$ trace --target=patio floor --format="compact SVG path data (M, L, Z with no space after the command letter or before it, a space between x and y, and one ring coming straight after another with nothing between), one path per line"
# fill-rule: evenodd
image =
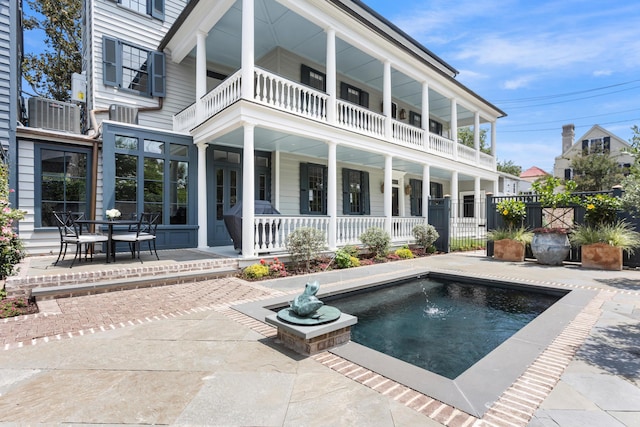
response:
M564 351L548 348L524 376L525 383L516 383L478 420L326 352L308 359L285 350L272 338L275 330L230 308L236 304L300 292L309 275L259 282L248 282L232 277L181 284L42 301L40 314L0 321L0 422L30 424L77 424L289 426L333 426L528 425L536 427L559 426L640 426L640 364L637 350L640 339L640 271L607 272L582 269L576 266L550 267L530 263L495 262L480 252L451 254L316 274L323 288L346 282L380 279L426 269L481 277L596 290L598 296L560 337ZM42 273L44 260L31 264L23 274ZM173 264L204 261L176 258ZM160 254L164 262L172 257ZM143 258L143 265L155 263Z

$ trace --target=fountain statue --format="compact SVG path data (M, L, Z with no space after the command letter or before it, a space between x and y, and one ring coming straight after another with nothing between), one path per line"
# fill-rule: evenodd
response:
M325 305L316 296L320 286L318 281L306 283L303 293L295 297L291 303L289 308L282 309L277 313L277 317L290 323L301 325L317 325L334 321L340 317L340 310L335 307Z

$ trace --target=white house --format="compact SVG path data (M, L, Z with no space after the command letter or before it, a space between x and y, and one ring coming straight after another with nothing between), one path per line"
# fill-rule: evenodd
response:
M571 168L571 161L576 157L595 152L600 152L604 151L609 153L610 157L617 161L623 173L627 173L634 161L632 156L627 151L630 147L629 143L620 138L598 125L593 125L576 143L575 138L575 128L573 124L563 125L562 140L562 155L555 157L554 168L554 176L563 179L573 179L573 172Z
M284 249L285 236L298 226L313 226L325 230L329 249L358 242L358 235L373 225L386 229L395 241L409 241L413 225L426 222L429 199L448 195L463 202L453 204L453 220L483 216L475 203L483 200L485 191L497 194L499 175L496 170L496 120L506 114L457 81L456 70L360 1L242 0L85 0L83 67L87 81L86 100L87 131L79 135L25 128L19 130L20 207L29 213L20 230L31 252L45 251L57 242L51 218L51 210L83 210L98 217L114 206L125 214L147 211L162 212L162 223L158 230L158 246L166 248L223 246L232 244L222 215L242 200L242 256L251 258L262 251ZM474 130L475 148L457 143L457 128L470 125ZM256 215L253 201L268 200L281 214L277 216ZM491 155L479 151L481 127L490 134ZM269 229L269 239L259 237Z

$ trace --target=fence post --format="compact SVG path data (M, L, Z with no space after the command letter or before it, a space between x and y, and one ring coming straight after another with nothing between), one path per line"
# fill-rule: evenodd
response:
M495 214L495 210L493 207L493 193L487 191L486 196L486 231L488 232L496 228L495 220L496 218ZM494 246L493 241L486 240L486 255L491 258L493 255Z

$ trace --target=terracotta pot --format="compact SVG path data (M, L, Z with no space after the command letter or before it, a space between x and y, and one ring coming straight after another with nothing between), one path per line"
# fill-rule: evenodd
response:
M570 251L570 243L567 235L563 233L535 233L531 245L532 253L536 258L538 263L546 265L562 265L564 260L566 259Z
M581 257L582 267L605 270L622 270L623 260L623 252L621 248L612 246L605 243L598 243L594 244L581 246Z
M507 261L520 262L524 261L525 249L525 244L519 241L510 239L504 239L500 240L494 241L494 251L493 255L495 259Z

